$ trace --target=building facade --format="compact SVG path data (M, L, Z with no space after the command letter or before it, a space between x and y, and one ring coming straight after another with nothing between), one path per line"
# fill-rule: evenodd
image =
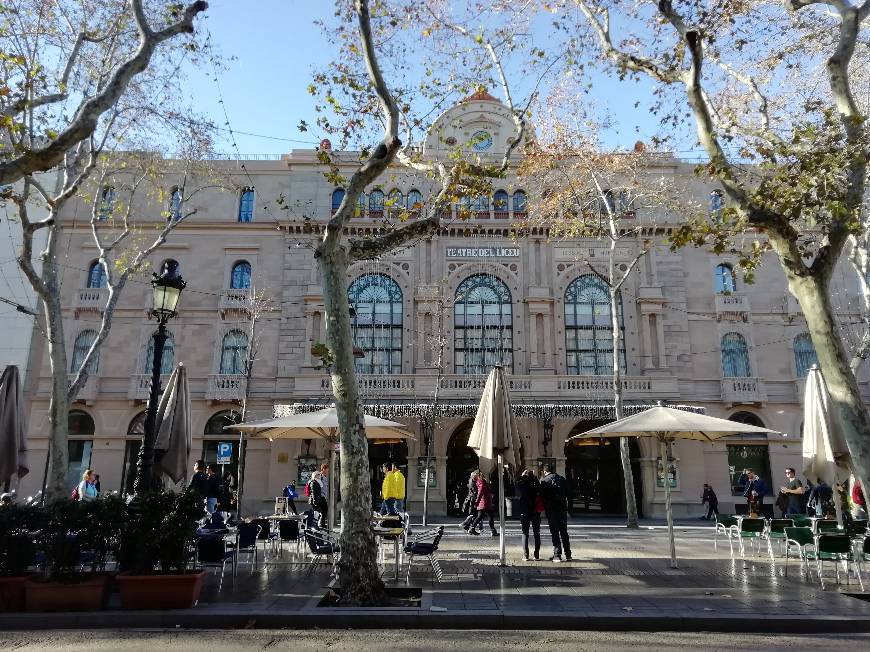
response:
M440 234L376 260L354 264L348 276L362 397L369 411L403 422L417 434L413 442L373 441L369 450L376 498L379 461L395 461L406 470L409 508L419 513L422 503L426 433L423 423L439 381L439 411L431 439L430 508L433 515L451 512L461 504L468 475L477 460L466 441L487 372L494 364L504 365L518 412L526 463L531 467L551 461L572 483L571 508L577 515L625 513L618 448L609 442L570 442L568 438L612 419L612 346L607 290L587 265L606 262L609 245L592 239L554 240L545 229L518 230L514 225L533 209L536 192L511 175L495 184L492 197L470 200L471 220L445 217ZM234 440L223 428L236 418L239 397L248 389L250 419L330 404L330 380L311 347L325 339L322 296L313 251L320 228L343 198L343 190L327 182L314 150L302 150L271 160L228 161L223 167L243 189L239 193L206 191L196 195L196 215L182 223L150 261L155 268L174 260L187 282L177 318L171 321L165 371L183 360L190 377L194 438L192 459L215 460L218 442ZM742 502L741 471L751 467L778 488L786 465L800 469L802 379L815 360L805 323L774 257L765 258L751 286L735 274L736 255L715 256L701 249L670 250L666 236L682 216L645 214L637 210L640 235L617 248L618 264L627 265L643 237L654 245L627 280L622 293L624 392L629 406L652 405L659 401L703 407L708 414L762 424L782 433L768 437L734 438L719 443L679 442L667 477L672 486L675 515L699 515L702 484L712 484L724 511ZM70 484L86 466L100 474L103 491L130 488L149 386L150 341L156 325L145 317L151 290L144 273L126 288L98 363L71 412ZM89 231L68 215L63 224L70 243L64 290L68 352L73 366L92 338L106 297ZM251 440L246 464L245 501L249 510L267 510L287 482L302 480L330 454L324 441ZM479 156L498 158L513 130L506 108L480 93L442 115L423 147L424 157L437 158L443 148L466 140ZM399 167L366 192L348 230L352 238L374 234L399 210L418 213L432 187L425 177ZM657 517L664 513L664 467L653 441L640 439L631 446L640 513ZM48 363L39 343L34 344L36 371L29 423L33 461L47 449ZM249 322L242 307L254 291L272 300L258 324L258 353L250 381L243 375ZM695 199L720 207L721 195L694 178L692 165L664 156L660 171L683 179ZM844 307L857 291L845 268L840 271ZM31 472L21 490L34 492L43 478ZM166 207L154 205L139 212L159 221Z

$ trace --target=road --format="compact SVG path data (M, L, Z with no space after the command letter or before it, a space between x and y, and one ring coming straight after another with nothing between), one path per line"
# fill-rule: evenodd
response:
M780 649L837 651L870 649L870 635L757 635L705 633L588 632L416 630L396 631L350 630L278 631L256 630L202 631L131 630L127 631L63 632L0 632L0 651L9 652L149 652L168 650L175 652L217 652L278 651L357 652L368 650L412 650L416 652L466 650L477 652L503 652L507 650L564 650L606 652L628 650L666 649L670 652L703 650L730 652L736 648L756 650Z

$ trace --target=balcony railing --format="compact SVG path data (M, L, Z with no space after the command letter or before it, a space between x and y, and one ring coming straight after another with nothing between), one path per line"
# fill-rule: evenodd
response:
M512 398L518 400L539 400L545 402L587 400L611 400L613 395L613 381L607 376L584 376L508 375L506 379ZM421 375L393 374L389 375L358 375L357 380L360 391L365 398L388 398L429 400L434 390L436 380L435 376ZM623 377L623 396L628 400L642 400L675 399L680 397L676 378ZM486 383L486 375L446 375L441 378L439 394L441 398L452 400L477 400ZM297 394L309 394L313 396L324 396L331 392L331 379L325 376L302 376L296 379L295 388Z
M208 376L208 386L205 399L215 401L229 401L240 400L243 398L246 386L246 379L244 375L240 374L213 374Z
M715 300L717 319L733 319L745 321L749 318L750 308L748 296L740 294L717 294Z
M151 388L151 374L136 374L131 377L128 393L128 399L137 400L148 401ZM164 373L161 377L161 389L164 388L169 376Z
M223 317L229 312L236 311L244 311L248 309L253 290L246 288L240 289L226 289L222 291L219 303L219 311Z
M731 403L758 403L766 400L766 394L763 381L759 378L755 377L731 377L722 379L722 400Z
M82 313L93 312L102 313L108 299L108 288L84 288L76 291L73 301L73 307L76 319Z

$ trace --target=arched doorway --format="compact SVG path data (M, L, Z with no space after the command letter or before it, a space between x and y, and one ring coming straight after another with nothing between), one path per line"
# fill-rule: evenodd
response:
M612 514L626 514L626 507L623 476L621 464L618 439L603 438L605 439L582 439L566 441L565 447L566 465L566 476L569 486L569 510L573 513ZM636 504L640 513L642 501L642 487L639 462L639 448L635 439L630 438L630 455L634 480ZM569 438L576 435L606 424L608 419L579 422L569 433Z
M461 508L467 493L467 485L471 472L479 466L478 457L474 450L467 446L473 420L467 420L456 429L450 438L447 448L446 475L446 482L447 514L454 516L461 515Z
M395 463L406 478L406 493L409 481L408 474L408 445L406 440L400 439L373 439L368 441L368 455L373 508L379 509L381 504L381 491L384 475L381 467L385 463Z

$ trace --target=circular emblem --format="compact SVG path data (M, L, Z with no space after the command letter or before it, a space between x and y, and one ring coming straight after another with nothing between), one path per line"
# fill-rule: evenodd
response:
M473 133L471 138L472 142L472 146L475 151L486 151L491 147L493 142L492 137L487 131L480 130Z

